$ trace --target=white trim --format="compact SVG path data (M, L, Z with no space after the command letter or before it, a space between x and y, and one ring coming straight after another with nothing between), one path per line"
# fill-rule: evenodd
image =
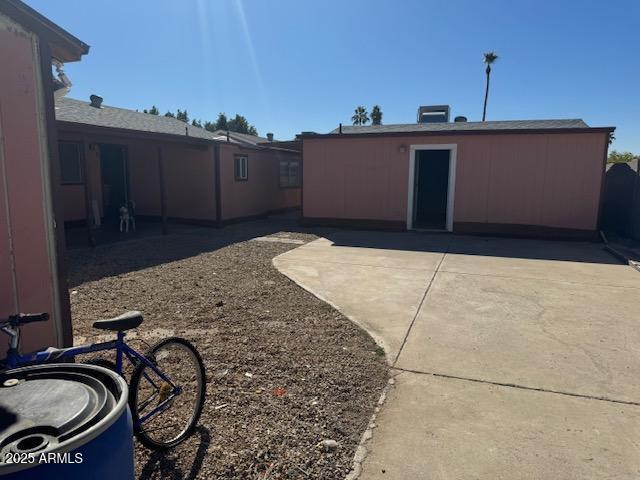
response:
M420 150L450 150L449 163L448 192L447 197L446 230L453 231L453 219L455 191L456 166L457 160L457 144L421 144L419 145L411 145L409 152L409 169L407 207L407 230L413 230L414 207L415 197L414 187L415 183L415 164L416 152Z

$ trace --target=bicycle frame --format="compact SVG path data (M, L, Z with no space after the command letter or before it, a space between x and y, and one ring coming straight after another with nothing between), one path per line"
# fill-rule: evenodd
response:
M116 371L119 375L123 375L123 359L126 358L133 365L144 364L156 373L161 380L168 383L171 387L171 394L153 409L138 420L137 427L156 414L166 409L174 398L182 392L182 388L175 385L168 376L146 357L129 346L124 340L126 334L119 330L115 340L105 342L82 345L59 349L55 348L49 348L45 350L22 355L19 352L19 327L14 327L3 325L0 330L11 336L11 343L5 362L5 368L11 369L34 364L48 363L66 358L73 358L79 355L96 352L111 350L116 350ZM155 388L159 388L145 372L143 377Z

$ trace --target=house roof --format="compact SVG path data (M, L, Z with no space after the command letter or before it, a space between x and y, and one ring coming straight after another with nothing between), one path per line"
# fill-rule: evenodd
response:
M162 134L175 135L215 141L226 141L226 136L223 138L216 134L173 118L103 105L99 108L94 107L88 102L65 97L56 100L55 110L56 120L66 122L103 127Z
M66 97L56 99L55 106L55 112L56 120L67 125L87 126L116 129L120 131L127 130L132 133L141 132L150 134L171 135L174 140L187 141L208 141L230 143L244 148L267 149L292 152L299 150L287 145L282 145L278 142L269 143L267 138L234 132L229 132L221 130L213 132L192 125L173 118L103 105L99 108L94 107L88 102Z
M258 143L258 146L262 146L264 147L284 149L294 151L301 152L302 148L302 141L298 139L282 141L279 140L269 141Z
M255 146L259 144L268 142L267 138L249 134L235 132L229 131L229 137L234 140L241 143L249 144ZM226 130L217 130L212 133L226 140L227 132Z
M580 129L591 128L581 119L559 119L555 120L517 120L501 121L422 123L358 126L342 126L342 134L365 134L388 133L439 132L444 132L508 130L529 130ZM334 134L339 133L339 127L329 133Z
M70 62L80 60L81 56L88 53L90 47L86 44L38 12L19 0L3 0L0 4L0 12L4 13L15 20L28 30L32 31L41 37L50 45L52 54L55 58L62 62Z

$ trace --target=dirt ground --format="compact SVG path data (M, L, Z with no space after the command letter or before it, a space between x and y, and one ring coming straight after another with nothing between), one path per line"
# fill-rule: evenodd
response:
M169 335L183 336L196 345L204 360L207 373L207 397L197 434L173 450L163 454L151 452L136 442L136 471L140 479L180 478L271 479L341 479L350 471L353 454L388 377L387 363L371 338L334 309L295 285L272 266L272 258L298 245L293 243L253 241L249 238L265 235L306 242L317 238L309 233L279 231L262 222L220 230L201 229L89 249L69 250L68 257L72 311L76 343L101 338L91 326L92 321L136 309L144 313L145 323L129 336L134 347L145 350L145 345ZM327 453L317 446L327 438L338 442L337 450Z

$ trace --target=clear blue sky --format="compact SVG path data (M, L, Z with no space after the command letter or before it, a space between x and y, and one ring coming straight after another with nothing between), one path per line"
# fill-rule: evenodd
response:
M163 111L186 107L191 117L214 120L219 112L244 114L262 135L271 130L282 140L304 130L327 132L340 122L349 123L355 105L382 105L384 123L413 123L418 104L451 104L453 115L465 115L472 121L481 117L485 79L482 52L494 49L500 57L493 71L487 119L583 118L591 126L617 126L615 149L640 152L640 1L634 0L590 1L494 0L427 1L379 0L174 0L26 0L33 7L92 46L89 55L66 69L74 84L70 97L86 99L92 92L103 96L107 105L141 110L155 104Z

